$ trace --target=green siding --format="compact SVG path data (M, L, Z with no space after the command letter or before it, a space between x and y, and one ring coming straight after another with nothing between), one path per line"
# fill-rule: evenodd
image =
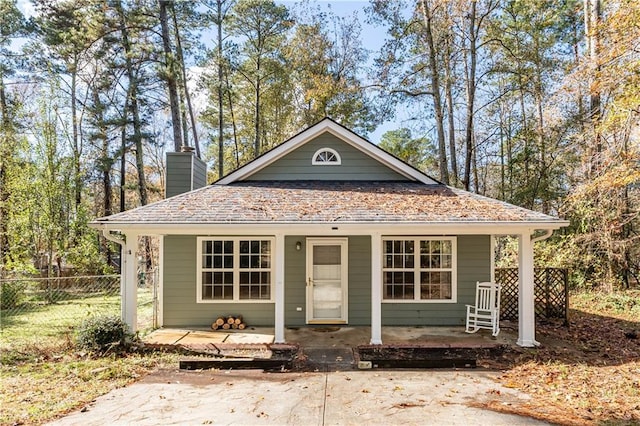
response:
M466 314L466 304L474 304L476 281L488 281L491 275L490 270L491 258L490 237L485 235L457 236L457 276L458 280L457 295L457 303L382 303L382 325L464 325Z
M261 170L250 176L247 180L377 180L408 180L404 177L376 160L329 133L324 133L293 151ZM331 148L338 152L341 158L341 165L330 166L312 165L312 156L320 148Z
M209 326L219 315L227 315L242 314L245 321L249 326L274 326L274 303L196 303L196 236L164 236L164 259L163 316L163 326L168 327L198 327Z
M164 240L164 284L163 301L164 327L209 326L218 315L242 314L250 326L274 326L274 303L224 303L196 303L196 236L166 236ZM482 235L472 236L461 236L457 238L458 285L457 304L435 303L382 303L382 325L463 325L465 316L465 305L473 303L475 295L475 282L490 280L490 237ZM350 236L348 242L349 269L348 280L349 325L369 325L371 318L371 241L369 236ZM285 241L285 324L289 327L306 325L306 257L305 236L286 236ZM295 250L298 240L302 245L301 250ZM296 311L299 306L303 311Z
M166 180L166 198L170 197L202 187L206 185L206 163L194 156L194 153L176 152L171 153L167 153Z
M286 326L303 326L306 322L306 244L304 236L287 236L285 239L285 322ZM296 242L301 242L302 245L301 250L296 250ZM302 308L302 311L297 311L298 306Z
M370 325L371 321L371 238L368 236L355 236L349 238L349 245L348 249L349 257L348 291L349 299L349 325Z

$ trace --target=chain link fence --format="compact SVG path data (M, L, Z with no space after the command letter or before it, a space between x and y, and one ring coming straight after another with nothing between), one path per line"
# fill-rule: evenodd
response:
M23 345L43 345L67 339L73 339L77 327L88 317L105 315L116 316L121 315L120 275L104 275L100 276L80 276L45 278L24 277L0 280L0 350ZM157 274L152 271L148 273L139 274L138 293L138 330L151 329L155 321L156 292Z

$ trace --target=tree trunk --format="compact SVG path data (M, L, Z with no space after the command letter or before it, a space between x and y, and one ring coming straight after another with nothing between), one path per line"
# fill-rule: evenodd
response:
M6 188L7 180L7 162L10 156L10 145L9 136L11 124L9 114L4 86L3 76L0 73L0 110L2 131L0 133L0 279L5 270L4 265L6 260L10 260L11 252L9 249L8 232L8 216L7 205L9 198L9 194Z
M80 146L78 130L77 107L77 69L77 61L75 61L73 68L71 71L71 110L72 132L73 168L74 166L73 174L74 172L73 181L74 188L75 210L77 211L81 203L81 195L82 183L80 157Z
M227 73L225 74L226 84L226 91L228 99L229 107L229 112L231 117L231 121L233 132L233 137L235 149L235 159L236 161L235 168L238 168L240 165L239 150L239 144L234 110L232 93L231 92Z
M601 117L601 105L600 90L597 83L597 74L600 69L599 60L600 41L599 32L599 27L601 19L601 4L600 0L584 0L585 39L586 39L591 71L589 93L590 97L589 110L589 119L594 140L593 141L591 160L591 170L592 175L599 167L600 157L602 150L602 144L599 126Z
M128 100L125 100L125 105L123 109L124 117L121 133L120 165L120 192L119 190L120 198L120 212L126 211L126 163L127 141L127 123L126 125L128 114Z
M454 77L452 74L454 64L452 64L453 56L452 41L453 35L451 32L447 38L445 57L446 61L444 68L445 88L445 95L447 112L448 134L449 154L451 166L451 173L450 180L452 185L456 186L459 181L457 160L455 136L454 108L453 93L453 81Z
M476 16L476 2L472 1L470 5L471 9L466 17L469 21L469 41L466 89L467 100L466 111L465 151L465 171L463 180L465 190L470 190L471 172L471 164L475 156L474 151L475 149L473 141L474 129L474 109L476 86L477 41Z
M429 64L434 102L434 107L436 122L438 145L440 180L445 184L449 184L448 162L447 159L445 138L444 131L444 116L441 95L441 91L439 75L439 69L436 56L437 53L433 37L432 22L433 18L425 0L421 0L422 10L425 32L425 36L427 45L429 52Z
M175 59L171 49L168 21L167 8L167 0L159 0L159 16L161 27L161 35L166 66L164 78L167 84L172 122L174 141L174 148L176 152L180 151L180 147L183 145L180 116L180 110L176 78L175 63Z
M131 112L133 131L133 141L135 149L135 156L138 180L138 191L141 205L148 205L148 193L146 183L144 165L144 157L142 139L142 126L137 96L138 94L138 84L137 75L134 70L131 55L131 49L125 15L122 7L121 0L117 0L116 7L120 20L122 40L121 40L124 52L126 73L129 81L129 85L127 91L127 96L128 102Z
M255 109L254 126L255 136L254 149L255 153L254 157L257 158L260 154L260 87L261 89L260 82L260 62L258 58L258 70L257 72L258 76L256 81L255 92Z
M186 69L184 59L179 27L175 11L172 5L172 14L175 34L176 42L177 57L180 67L182 79L182 86L189 116L196 156L201 159L201 153L197 130L195 115L193 109L187 83ZM184 129L184 142L187 143L188 139L187 124L187 120L185 116L184 107L183 110L183 117L182 121Z
M112 202L113 191L110 172L114 161L109 152L109 140L107 136L108 132L107 126L104 119L104 106L100 98L98 89L93 87L93 101L95 112L95 125L97 130L97 134L101 141L101 147L99 163L99 168L102 175L103 199L103 205L102 216L109 216L113 213ZM101 237L101 245L103 248L108 266L112 264L112 256L111 243L103 237Z
M223 69L222 64L223 58L222 41L223 43L222 32L222 4L223 0L217 0L217 43L218 41L217 52L218 80L217 94L218 96L218 170L219 178L224 177L224 140L223 133L224 129L223 118L223 99L224 95L223 86Z

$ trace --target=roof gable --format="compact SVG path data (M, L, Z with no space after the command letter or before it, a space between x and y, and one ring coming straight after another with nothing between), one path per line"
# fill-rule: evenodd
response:
M438 184L438 182L422 172L399 159L329 118L326 118L314 125L217 181L216 184L225 185L239 181L273 179L273 173L268 173L265 169L287 156L293 159L292 153L309 143L323 137L328 141L333 140L333 144L340 143L347 145L351 151L355 150L360 153L364 163L376 164L384 166L386 170L377 170L376 173L361 179L404 180L420 182L426 184ZM319 178L312 173L305 176L299 175L298 179L312 179ZM353 173L347 176L341 175L336 179L349 179L358 180ZM311 167L311 156L307 155L309 163L298 165L302 167ZM318 172L324 174L326 179L331 173ZM335 166L313 166L317 167L332 167L335 171ZM284 179L281 174L278 179ZM294 175L291 179L296 180Z

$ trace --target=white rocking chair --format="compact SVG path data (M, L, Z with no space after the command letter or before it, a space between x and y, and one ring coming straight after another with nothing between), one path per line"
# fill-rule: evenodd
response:
M500 285L492 282L477 282L475 306L467 305L466 333L474 333L482 328L492 330L492 335L497 336L500 330L499 326L500 306Z

